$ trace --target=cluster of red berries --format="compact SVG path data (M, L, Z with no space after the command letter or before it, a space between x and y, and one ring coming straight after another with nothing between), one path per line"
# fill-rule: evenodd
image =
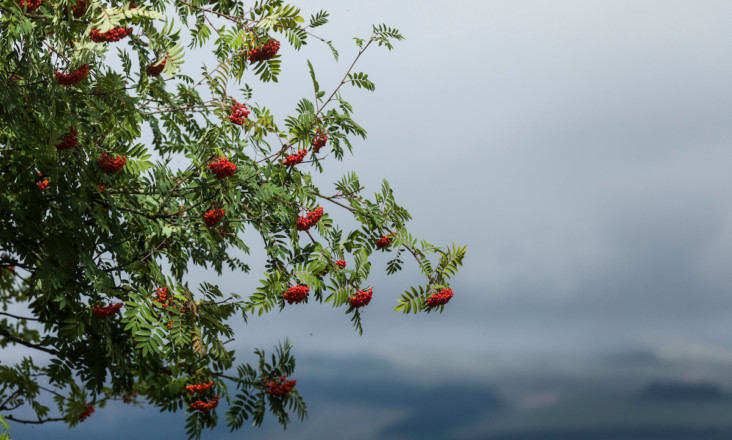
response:
M93 312L98 319L106 318L118 313L124 304L122 303L115 304L104 307L97 306L93 308Z
M342 269L346 267L346 261L344 260L339 260L335 262L335 264L336 266Z
M376 241L376 245L377 249L382 249L388 246L392 243L392 237L388 236L384 236L382 237Z
M274 396L281 396L290 392L294 388L296 384L296 380L292 380L286 381L287 376L283 375L277 382L266 382L265 379L261 379L267 388L267 393Z
M208 164L209 169L214 173L217 177L222 178L228 177L234 174L237 168L237 165L231 163L227 158L219 157L217 162L212 162Z
M433 293L426 301L427 307L432 308L442 305L446 304L453 296L453 292L451 288L447 288L437 292Z
M271 40L261 46L252 48L248 53L247 57L250 62L257 62L267 60L273 58L277 53L280 47L280 42L275 40Z
M282 297L290 304L295 303L299 303L308 295L309 289L306 285L298 285L290 287L287 291Z
M155 77L159 76L164 69L166 63L166 59L163 59L162 62L158 63L154 63L149 66L147 70L147 73L151 76Z
M207 227L211 227L217 224L225 214L225 210L215 208L208 211L204 214L204 222Z
M38 181L36 184L40 191L41 190L45 190L48 186L50 182L49 180L40 180L42 181Z
M19 5L21 9L25 7L27 7L27 12L32 12L36 10L41 5L42 1L43 0L19 0Z
M213 387L214 383L213 381L209 381L211 382L192 385L190 385L186 386L186 389L189 394L200 393L204 392Z
M319 221L323 214L323 207L319 207L313 211L309 212L306 217L299 217L296 224L297 230L302 231L306 231L314 225Z
M152 301L157 302L164 308L168 306L170 302L170 298L171 296L167 288L164 287L156 289L158 295L156 299Z
M367 291L358 291L355 296L349 298L349 302L352 308L359 308L365 306L369 304L372 298L372 288Z
M72 7L73 15L76 19L81 17L86 13L87 9L87 0L77 0L75 4Z
M60 143L56 145L57 150L61 151L69 149L75 147L78 143L77 132L72 126L70 133L64 137L64 138Z
M79 422L82 422L86 420L91 414L95 412L95 408L94 405L87 405L87 406L84 410L79 416Z
M325 145L328 139L327 134L323 133L324 134L320 134L320 129L316 130L316 136L312 143L313 147L313 151L314 153L318 153L321 148Z
M66 86L77 84L89 75L88 63L80 66L73 72L69 74L65 74L60 72L55 72L56 79L59 84Z
M307 149L305 149L298 151L297 155L288 155L286 159L282 162L284 164L282 165L292 166L296 165L302 162L305 157L307 153Z
M207 402L200 400L190 403L190 407L195 410L206 412L210 411L218 406L219 398L220 400L220 395L217 395L212 401Z
M236 100L233 100L233 105L231 106L231 110L232 114L229 117L232 123L239 125L243 125L248 117L250 113L247 106L243 104L239 104Z
M120 40L128 36L132 33L133 28L115 27L105 32L101 32L97 29L93 29L90 34L90 39L95 42L115 42Z
M118 158L113 158L106 153L102 153L100 157L97 161L100 168L108 172L116 172L120 170L125 165L126 161L126 156L116 157Z

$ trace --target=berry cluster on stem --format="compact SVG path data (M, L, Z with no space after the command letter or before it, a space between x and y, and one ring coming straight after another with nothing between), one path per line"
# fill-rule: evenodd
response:
M428 298L427 297L426 303L427 307L432 308L448 303L453 296L453 292L451 288L446 288L434 293Z
M42 0L19 0L18 3L21 9L25 7L27 7L27 12L32 12L36 10L42 4Z
M156 291L158 295L153 301L159 303L161 307L165 308L166 307L170 304L170 299L171 295L166 287L161 287L163 288L157 288Z
M222 157L218 157L218 162L212 162L208 164L209 169L219 178L223 178L228 177L234 174L237 168L237 166L229 161L227 158Z
M204 222L207 227L211 227L219 223L220 219L226 214L224 209L213 208L215 209L211 209L204 214Z
M286 159L282 162L284 164L282 165L292 166L296 165L302 162L304 159L307 153L307 149L305 149L298 151L297 155L288 155Z
M89 404L91 405L87 405L83 412L79 415L79 422L84 422L91 414L95 412L95 408L93 404Z
M77 131L71 126L69 134L66 135L60 143L56 145L57 150L61 151L69 149L74 147L78 144Z
M208 402L202 400L198 400L194 402L190 403L190 407L195 410L203 412L208 412L217 407L220 397L218 394L215 398Z
M155 77L159 76L164 69L166 63L166 59L164 59L160 62L151 64L148 68L147 71L148 75Z
M96 318L100 319L107 318L116 314L119 312L124 303L117 303L112 305L106 306L105 307L95 306L93 309L94 315L95 313Z
M290 287L287 291L282 297L289 303L287 304L299 303L308 295L309 289L306 285L298 285Z
M74 18L79 18L83 16L86 12L87 10L87 0L77 0L73 6L72 7L73 14Z
M90 39L94 42L116 42L128 36L132 33L133 29L131 28L115 27L105 32L100 32L99 29L93 29L90 34Z
M376 245L377 249L381 249L385 248L391 244L393 239L389 236L384 236L382 237L376 241Z
M77 84L81 81L88 76L89 71L88 64L83 64L74 71L68 74L66 74L59 72L55 72L55 76L57 81L60 85L68 86Z
M247 54L247 57L250 62L256 62L268 60L274 57L277 53L280 47L280 42L276 40L271 40L261 46L252 48Z
M314 154L318 153L321 148L325 145L328 139L327 134L323 133L321 135L320 129L317 129L315 138L312 143L313 148L313 152Z
M323 214L323 207L319 207L313 211L309 212L306 217L299 217L296 224L297 230L302 231L306 231L309 229L319 221Z
M248 117L250 112L245 104L241 104L234 100L231 108L231 114L229 118L231 122L237 125L243 125Z
M277 382L273 381L267 383L265 379L261 379L267 388L267 393L274 396L281 396L290 392L294 388L296 384L296 380L292 380L286 381L287 376L283 375Z
M126 156L114 158L110 156L106 153L102 153L97 161L100 168L105 171L110 172L116 172L123 168L126 162Z
M349 302L352 308L359 308L365 306L369 304L372 298L372 288L368 289L370 290L364 291L360 291L356 292L355 296L349 298Z
M215 382L211 381L207 383L201 383L193 385L190 385L186 386L186 391L190 394L198 393L202 393L213 387L214 383Z
M40 180L42 181L38 181L36 184L40 191L41 190L45 190L48 186L50 182L49 180Z
M342 269L346 267L346 261L344 260L339 260L335 262L335 264L336 266Z

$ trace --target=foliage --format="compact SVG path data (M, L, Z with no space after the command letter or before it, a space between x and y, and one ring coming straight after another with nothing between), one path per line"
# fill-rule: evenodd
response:
M4 417L0 414L0 428L2 428L2 432L0 432L0 440L11 440L9 433L9 428L10 430L9 424L5 421Z
M235 353L225 346L235 338L231 323L287 306L282 294L297 283L310 288L305 301L328 302L348 315L361 333L361 311L348 306L348 298L368 286L373 252L394 253L386 268L388 275L402 269L404 253L413 255L427 281L406 291L397 308L405 312L430 311L424 302L431 292L447 287L466 253L463 247L440 248L414 238L405 227L411 215L396 202L388 182L370 199L354 172L341 178L332 193L313 185L312 173L322 173L329 161L342 159L354 136L366 138L366 131L352 119L353 109L341 94L347 85L374 91L375 86L366 73L353 71L355 63L368 48L382 46L391 50L402 34L386 25L374 26L370 37L354 39L359 53L335 88L325 91L316 79L316 66L308 62L314 97L301 99L291 115L278 117L256 100L250 81L276 82L283 67L272 40L299 51L313 38L328 45L337 61L339 55L332 43L312 34L330 18L325 10L306 18L298 7L279 0L236 2L225 0L136 0L137 4L113 0L43 0L36 10L30 2L12 0L0 5L0 185L0 348L14 345L29 351L19 364L0 364L0 412L12 423L63 421L73 427L110 400L146 404L164 411L187 411L187 432L193 439L218 422L216 394L225 402L226 424L237 430L248 419L258 426L268 411L285 427L291 411L302 420L307 408L297 389L280 396L268 394L264 382L295 372L288 340L269 359L258 349L259 365L235 364ZM250 268L241 258L253 243L244 237L261 239L267 256L266 269L255 292L224 292L208 281L192 287L186 275L195 265L220 274L226 269L248 273ZM327 209L347 209L360 226L345 231L332 221ZM298 219L325 203L327 208L311 229L298 230ZM195 57L186 51L216 63L202 66L196 78L183 73L181 66ZM237 167L214 174L208 164L225 158ZM327 135L327 148L317 154L310 148L318 135ZM308 149L303 163L286 166L284 159ZM187 391L186 386L214 382L201 396ZM13 411L29 406L37 417L25 421ZM239 122L229 117L236 101L243 116ZM347 269L336 267L335 260L349 260ZM57 73L67 75L66 86L56 80ZM264 58L251 62L253 50Z

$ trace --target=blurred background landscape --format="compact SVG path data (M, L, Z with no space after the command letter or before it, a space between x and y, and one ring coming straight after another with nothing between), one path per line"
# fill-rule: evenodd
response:
M294 342L297 386L310 408L306 422L294 420L285 433L271 419L260 429L249 427L232 434L224 426L203 435L208 439L414 439L564 440L659 439L732 439L732 172L732 27L732 3L724 1L625 0L603 1L368 1L303 0L296 3L308 14L327 8L332 20L320 33L341 51L341 63L334 63L327 47L314 40L299 54L283 43L283 74L278 85L255 85L255 101L266 104L283 120L300 98L312 95L305 59L312 59L322 88L336 85L355 54L352 36L368 37L372 24L384 22L400 29L406 38L392 53L380 49L365 55L358 66L376 83L376 92L345 91L370 138L356 141L354 155L330 164L318 181L326 195L336 179L354 169L369 193L378 191L382 177L389 180L397 198L412 213L411 232L435 244L467 244L465 265L452 284L455 295L442 314L407 316L392 311L404 288L422 282L414 263L396 276L386 277L384 259L373 262L374 299L364 312L364 335L359 337L342 311L312 302L238 324L235 347L241 361L252 361L254 347L269 351L287 336ZM71 431L62 425L12 426L13 439L140 438L184 438L185 417L114 402ZM242 257L252 266L251 274L227 273L219 279L223 289L245 295L254 290L263 266L263 252ZM191 286L215 276L197 268L191 276ZM332 205L322 205L331 216L347 225L349 220ZM10 363L22 354L8 349L1 356ZM185 65L194 75L199 66L191 56ZM254 235L251 248L262 248ZM223 423L225 406L217 410Z

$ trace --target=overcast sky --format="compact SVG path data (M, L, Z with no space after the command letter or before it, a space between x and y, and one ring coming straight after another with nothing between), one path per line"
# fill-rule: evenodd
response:
M397 197L412 213L411 232L436 244L458 243L469 246L464 268L453 282L454 297L442 315L406 316L391 311L404 288L421 280L414 264L399 276L387 278L379 266L373 271L374 299L364 312L364 336L358 337L341 311L311 303L256 319L241 328L236 344L245 360L253 347L268 349L287 335L295 342L294 355L313 362L299 361L298 368L311 373L324 369L329 357L372 356L419 381L487 375L497 369L515 367L509 359L559 356L590 357L641 349L669 361L732 361L732 271L728 270L732 255L732 124L732 3L725 1L494 1L372 0L368 2L300 0L296 3L308 13L329 9L332 22L318 31L341 51L341 63L334 63L327 47L313 40L300 54L283 44L283 73L279 84L256 87L255 100L277 111L282 120L302 97L312 96L305 58L313 60L323 88L337 84L356 52L350 36L368 37L371 24L383 22L400 29L406 38L393 52L376 49L366 55L355 70L366 71L376 83L375 94L356 89L345 91L356 110L356 120L370 132L367 141L356 140L355 156L328 164L322 187L353 169L373 193L383 177L390 181ZM225 289L246 294L257 282L262 253L254 252L251 275L228 274L219 281ZM338 207L325 205L330 214Z
M373 51L358 65L378 84L374 95L356 89L351 94L359 120L369 131L368 141L358 141L355 156L330 165L324 183L353 168L375 192L382 176L390 180L397 196L413 213L412 231L431 242L468 244L465 267L454 283L455 298L443 316L403 317L389 312L401 290L416 278L414 272L392 279L374 277L375 301L366 314L366 336L352 339L342 316L310 306L269 319L269 325L290 334L304 327L315 334L301 342L311 350L393 351L396 357L408 346L415 356L442 357L442 349L464 353L613 350L626 346L651 348L676 357L705 351L728 354L732 335L728 325L732 280L727 264L732 254L731 160L732 74L732 33L725 18L732 8L728 2L641 1L587 2L580 1L472 2L337 2L303 1L298 5L330 9L333 23L320 32L338 43L344 63L331 64L327 48L315 44L308 52L285 57L283 79L278 87L266 87L257 97L286 112L309 91L303 58L313 58L323 86L337 82L349 57L348 35L368 35L369 24L383 22L398 27L407 38L393 52Z

